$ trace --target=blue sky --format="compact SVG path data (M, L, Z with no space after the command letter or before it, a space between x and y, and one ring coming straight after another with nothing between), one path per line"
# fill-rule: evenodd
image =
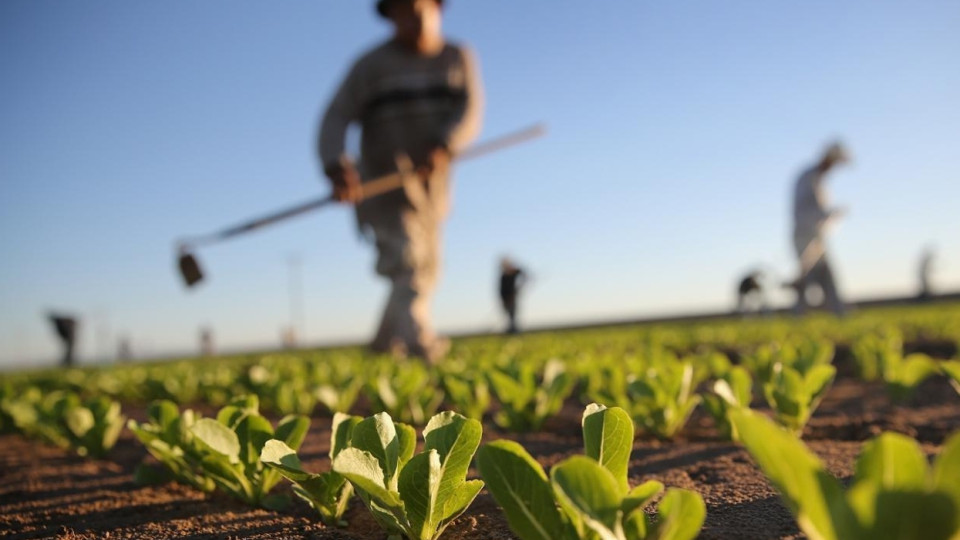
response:
M437 324L446 331L497 327L494 281L498 256L510 253L535 274L521 317L531 325L723 308L731 304L735 279L761 263L785 276L795 269L789 242L789 194L796 175L834 137L848 141L856 161L830 179L831 198L851 211L831 240L833 260L846 297L914 292L917 260L924 244L937 246L936 284L944 289L960 289L960 69L960 4L954 1L691 2L450 0L446 34L471 44L480 58L487 94L485 139L542 120L550 127L546 138L458 168L453 215L446 229L445 276L435 304ZM42 313L51 308L72 311L85 318L80 348L83 359L114 355L118 338L127 336L137 357L196 349L199 326L210 325L220 349L274 346L289 318L287 259L296 253L302 260L307 342L358 340L372 334L387 287L372 275L373 251L356 240L349 210L336 208L198 252L210 279L199 289L185 292L175 273L172 249L176 237L206 232L326 192L312 150L319 113L354 57L389 33L367 2L326 0L169 2L8 0L0 3L0 336L0 366L31 361L53 362L58 350Z

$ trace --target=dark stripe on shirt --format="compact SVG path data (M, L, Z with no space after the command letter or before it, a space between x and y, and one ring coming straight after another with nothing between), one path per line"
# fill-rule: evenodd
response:
M434 86L421 89L411 90L407 89L384 92L371 98L364 106L364 116L368 117L383 107L417 101L426 101L441 102L445 105L454 105L459 104L466 100L466 92L462 89L456 89L449 86Z

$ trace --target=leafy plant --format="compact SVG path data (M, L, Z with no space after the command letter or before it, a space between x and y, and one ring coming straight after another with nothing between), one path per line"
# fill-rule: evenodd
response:
M852 485L845 492L840 482L829 474L819 459L794 436L778 428L763 416L749 410L741 409L730 413L743 443L765 474L779 491L802 531L810 538L824 540L894 539L899 540L945 540L960 536L960 433L949 438L931 470L923 451L915 441L901 434L885 433L865 445L857 461Z
M309 427L309 419L302 416L286 416L278 424L275 430L268 420L259 414L259 402L256 396L249 395L235 399L218 413L216 420L209 418L200 418L190 428L190 432L199 442L203 450L200 466L206 476L213 480L217 487L248 504L273 508L284 505L283 497L274 497L267 495L281 478L279 471L268 467L260 461L260 451L269 439L278 439L295 451L302 443Z
M291 449L283 440L271 439L264 444L259 460L293 483L295 494L305 501L319 513L322 521L329 526L343 526L347 524L342 519L353 493L353 487L344 477L333 471L317 474L306 472L303 468L295 450ZM335 459L340 452L349 446L354 427L361 422L362 418L341 413L335 413L332 426L330 458Z
M887 357L902 354L903 340L902 334L895 329L887 328L867 333L857 338L851 346L853 356L859 376L866 381L873 381L881 378Z
M816 365L804 374L777 362L773 367L771 378L763 387L764 396L775 414L776 421L799 435L833 382L837 370L831 365Z
M1 407L9 423L19 431L29 436L36 437L59 447L76 451L79 455L99 458L104 457L115 444L124 423L120 403L103 396L83 400L79 395L71 391L54 391L43 395L39 389L30 389L17 397L4 397Z
M204 492L211 492L216 488L213 480L205 474L201 464L205 451L191 430L198 418L194 410L186 409L181 413L173 402L166 400L159 400L152 403L147 410L148 422L139 423L132 419L128 421L128 428L146 448L169 472L177 480ZM160 478L142 467L138 472L138 479L143 483L151 483Z
M705 505L698 493L670 488L659 504L659 519L653 524L643 509L664 489L660 482L649 481L630 490L627 473L634 432L633 420L623 409L591 404L585 410L582 423L586 455L571 457L552 468L549 479L541 466L516 442L501 440L484 445L478 453L477 465L492 494L505 513L511 528L522 540L642 540L646 539L679 540L696 538L705 517Z
M483 375L473 376L462 374L448 374L442 378L447 398L453 409L459 411L468 418L482 420L484 414L489 408L491 399L489 386Z
M673 437L686 423L693 411L702 399L695 391L697 382L694 377L694 367L690 361L682 362L664 363L648 368L642 377L636 379L629 383L628 392L631 403L631 413L637 424L647 431L659 437L668 439Z
M401 366L390 365L389 370L382 372L370 382L367 388L374 410L382 410L403 421L422 426L437 410L444 400L444 392L436 383L434 376L420 362L410 362Z
M531 363L523 363L518 366L505 369L495 369L488 374L491 385L502 407L494 418L495 422L503 428L514 431L527 431L540 429L547 418L557 413L562 407L564 401L572 392L575 381L567 371L562 361L554 359L547 362L538 383L535 369Z
M466 510L484 485L480 480L466 480L466 474L482 434L482 427L479 422L452 412L444 412L432 417L423 431L425 445L423 453L413 456L416 443L414 428L403 424L395 424L389 414L381 413L365 419L353 428L350 447L343 450L333 459L333 470L346 478L353 486L378 523L387 531L390 539L431 540L438 538L452 521Z
M752 397L752 378L748 370L740 366L733 366L711 386L711 392L703 394L705 408L714 419L721 434L725 439L737 441L737 433L728 416L729 411L740 407L749 408Z
M899 402L905 401L911 397L922 382L940 371L937 362L926 355L917 353L903 356L899 352L883 356L882 376L888 393L893 400Z

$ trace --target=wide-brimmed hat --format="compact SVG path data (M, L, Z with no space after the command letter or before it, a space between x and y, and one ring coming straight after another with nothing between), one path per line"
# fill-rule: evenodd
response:
M387 18L387 8L390 3L398 0L378 0L376 4L376 9L380 16ZM434 0L442 6L445 0Z

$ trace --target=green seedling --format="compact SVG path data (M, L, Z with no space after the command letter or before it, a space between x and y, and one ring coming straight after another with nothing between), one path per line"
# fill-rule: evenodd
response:
M547 418L559 412L565 399L571 394L575 381L567 371L563 363L558 360L551 360L546 363L542 375L538 380L534 367L528 363L508 369L495 369L488 374L490 383L502 407L494 418L495 422L503 428L513 431L530 431L540 429Z
M128 428L145 447L166 469L174 479L204 492L212 492L216 486L211 478L206 475L201 465L205 451L191 430L198 418L194 411L187 409L181 413L176 404L167 400L160 400L152 403L147 410L148 422L139 423L132 419L128 421ZM141 467L139 477L140 483L152 483L163 478Z
M948 378L955 389L960 393L960 360L941 362L941 367L944 373Z
M322 521L329 526L345 526L346 522L342 519L353 493L353 487L343 476L333 471L318 474L306 472L303 468L295 450L291 449L283 440L270 439L261 450L260 461L278 472L285 478L293 483L293 492L318 512ZM340 452L349 446L354 427L361 422L362 418L339 413L335 413L332 426L330 458L335 459Z
M670 488L659 504L657 521L652 523L644 510L665 488L660 482L652 480L630 489L627 476L634 431L633 421L624 409L592 404L585 409L582 423L586 455L571 457L552 468L549 478L541 466L516 442L501 440L486 444L478 453L477 465L492 495L505 512L512 531L522 540L684 540L696 538L705 517L705 504L696 492Z
M646 431L664 439L672 438L685 424L701 399L695 392L697 382L694 377L694 369L691 361L664 363L647 369L643 376L629 383L628 394L631 402L630 409L635 422Z
M424 452L414 455L416 440L413 427L403 424L395 424L388 413L380 413L359 422L353 429L349 447L342 450L333 460L333 470L347 479L390 539L429 540L439 538L447 526L467 509L484 485L480 480L466 480L466 474L482 435L482 427L479 422L450 411L433 416L424 429Z
M816 365L804 375L790 367L778 363L773 366L771 380L763 386L764 395L778 422L799 435L832 384L837 370L831 365Z
M885 433L865 445L857 461L853 480L846 492L838 480L829 474L820 460L795 436L781 429L760 414L743 409L730 412L743 444L771 482L778 490L801 530L812 540L947 540L960 537L960 434L955 434L948 440L932 468L920 446L911 438L896 433Z
M728 440L737 441L737 431L729 420L729 411L740 408L749 408L752 398L752 378L748 370L740 366L733 366L724 375L713 383L709 392L703 395L705 409L714 419L722 437Z
M218 413L216 420L208 418L199 419L190 427L190 431L202 448L202 458L199 464L204 473L221 489L234 497L251 505L272 508L282 507L287 501L282 497L269 496L269 492L281 479L279 471L268 467L260 461L260 453L267 440L278 439L295 451L302 443L309 427L309 419L302 416L289 416L282 418L275 430L268 420L259 414L259 403L256 396L251 395L235 399Z

